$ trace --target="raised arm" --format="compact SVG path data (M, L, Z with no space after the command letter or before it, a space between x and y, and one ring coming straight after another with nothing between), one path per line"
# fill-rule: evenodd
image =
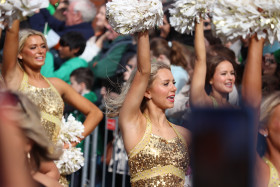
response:
M137 68L135 76L131 84L131 86L128 92L124 101L123 105L120 110L119 121L121 126L128 122L134 121L141 113L140 108L141 103L143 99L145 92L146 91L149 79L151 70L150 57L150 53L149 38L148 31L138 33L137 60Z
M19 74L21 71L19 66L17 62L17 57L19 41L19 20L14 20L11 28L8 27L6 30L6 34L4 46L3 51L3 55L2 74L5 81L9 89L10 88L17 88L18 85L19 87L20 79L22 78Z
M262 97L262 54L264 42L263 38L259 40L258 40L256 36L252 36L250 40L247 59L244 71L242 82L242 96L245 103L250 106L256 109L259 109Z
M207 94L205 90L205 81L207 68L206 63L206 47L205 49L204 37L203 22L201 19L200 23L196 23L195 30L195 43L194 41L195 48L195 52L196 56L194 70L193 75L190 92L190 101L193 106L202 106L206 104L208 98Z

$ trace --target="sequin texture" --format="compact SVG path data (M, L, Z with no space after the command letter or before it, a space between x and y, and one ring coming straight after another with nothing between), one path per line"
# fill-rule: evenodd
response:
M20 86L19 91L27 95L30 100L39 107L41 114L41 122L50 140L54 143L56 143L60 129L62 116L63 115L64 103L61 97L57 91L49 81L45 78L45 80L49 83L50 87L46 88L39 88L28 84L28 77L26 73L24 73L24 76L22 82Z
M146 131L141 141L130 151L129 155L129 165L131 177L131 185L134 186L184 186L185 174L187 168L189 164L189 156L187 150L187 146L185 141L172 125L171 125L178 136L170 140L166 140L163 138L158 136L151 133L151 124L148 120L147 124Z

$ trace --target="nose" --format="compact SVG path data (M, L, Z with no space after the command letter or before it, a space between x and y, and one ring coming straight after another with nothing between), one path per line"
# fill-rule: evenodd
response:
M172 91L176 92L177 88L176 88L175 84L172 84Z

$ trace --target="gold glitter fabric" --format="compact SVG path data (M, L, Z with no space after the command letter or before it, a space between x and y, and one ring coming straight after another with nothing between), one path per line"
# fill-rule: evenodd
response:
M167 140L159 136L152 134L152 125L149 119L147 119L147 125L145 133L141 141L132 149L128 155L128 162L130 170L131 178L131 185L136 187L143 186L147 187L154 186L152 187L167 186L176 186L174 187L184 186L185 173L189 164L189 156L186 142L171 123L170 124L178 136L170 140Z
M270 160L269 160L265 157L262 158L269 167L270 169L270 177L268 187L279 187L280 185L280 181L277 169L275 167Z
M58 139L58 135L60 130L64 107L64 103L60 95L50 82L44 77L47 82L49 83L50 87L46 88L39 88L28 84L28 77L26 73L24 73L24 76L20 86L19 91L26 94L31 101L32 101L39 107L41 114L41 122L50 140L54 143L56 143Z

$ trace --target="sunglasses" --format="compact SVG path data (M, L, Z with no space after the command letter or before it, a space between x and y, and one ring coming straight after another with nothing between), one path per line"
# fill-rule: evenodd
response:
M0 94L0 106L17 106L19 103L24 113L27 114L26 108L24 106L18 95L17 95L14 93L7 91L1 91Z

